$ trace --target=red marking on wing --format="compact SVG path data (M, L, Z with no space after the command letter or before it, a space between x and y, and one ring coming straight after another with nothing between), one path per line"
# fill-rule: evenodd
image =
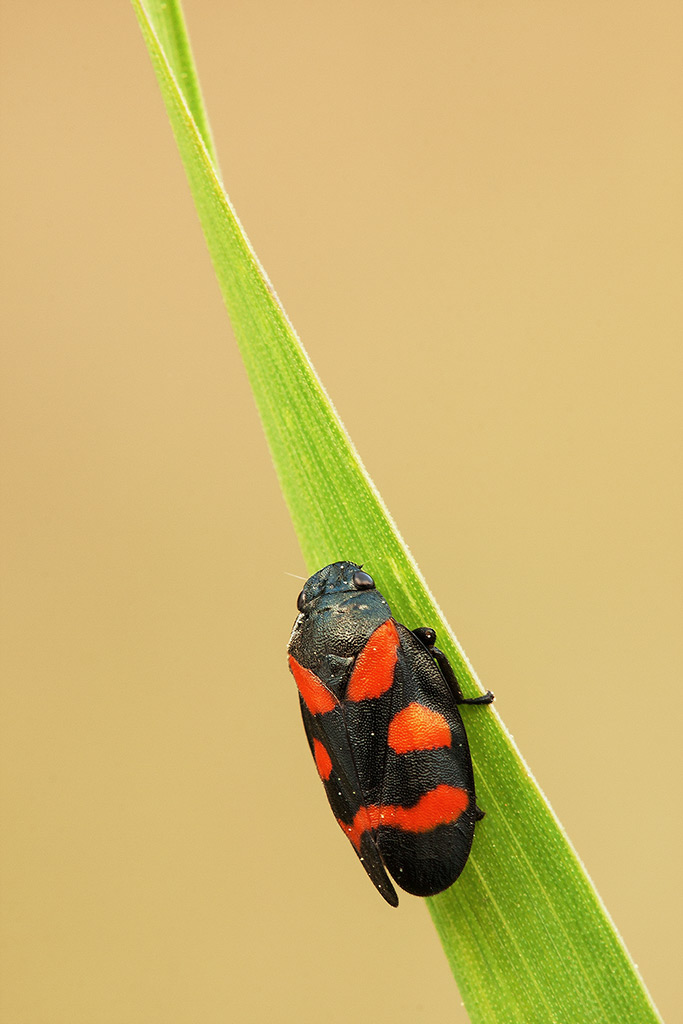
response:
M373 824L373 812L379 808L373 806L361 806L355 816L352 824L350 825L338 818L337 821L341 828L358 851L360 851L361 839L364 833L376 828L376 824Z
M290 654L289 659L289 665L295 679L299 692L309 711L313 715L322 714L335 709L339 705L335 697L312 671L303 667Z
M434 749L450 746L452 738L450 728L444 716L414 701L395 715L390 722L388 733L388 744L396 753L401 754L413 751Z
M390 618L373 632L357 658L347 688L346 699L356 702L365 699L377 698L389 690L393 683L398 647L400 642L394 622Z
M341 827L355 847L360 850L361 838L366 831L375 830L382 824L408 832L421 833L430 831L440 825L455 823L469 805L469 798L465 790L443 784L424 794L414 807L404 807L400 805L371 805L360 808L351 825L338 821Z
M332 771L332 762L329 753L323 744L315 737L313 743L314 747L313 751L316 764L320 777L327 782Z

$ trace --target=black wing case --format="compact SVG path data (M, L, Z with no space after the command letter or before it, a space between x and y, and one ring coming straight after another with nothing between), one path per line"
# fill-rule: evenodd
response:
M387 902L393 906L398 906L398 897L385 869L377 847L375 835L371 827L365 791L358 774L343 706L329 688L309 670L303 669L308 681L313 677L318 697L312 700L301 677L301 667L294 662L292 669L300 689L300 705L305 732L331 808L340 826L351 842L370 879Z
M469 856L477 817L472 766L467 738L454 696L430 652L405 626L395 623L400 642L391 694L391 709L386 738L386 756L383 773L381 803L383 813L378 824L377 843L384 864L399 885L415 895L430 896L447 889L459 876Z

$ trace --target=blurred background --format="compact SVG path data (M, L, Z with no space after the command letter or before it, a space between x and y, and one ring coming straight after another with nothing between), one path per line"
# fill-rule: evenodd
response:
M186 13L228 192L258 253L371 473L466 651L580 853L663 1014L679 1011L681 812L681 295L683 32L679 3L333 3L187 0ZM426 910L407 894L395 913L379 899L332 819L308 753L285 653L304 566L272 468L139 28L129 4L26 4L3 4L2 647L1 1018L7 1024L218 1024L225 1021L467 1020Z

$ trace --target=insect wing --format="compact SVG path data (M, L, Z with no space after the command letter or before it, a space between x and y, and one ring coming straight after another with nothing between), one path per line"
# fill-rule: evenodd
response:
M387 902L393 906L398 906L398 898L381 859L370 823L364 792L354 758L344 708L336 697L310 670L304 669L291 657L290 665L300 691L300 701L303 724L314 760L332 810L340 826L351 842L370 879Z
M474 785L469 748L462 720L449 687L429 651L405 626L395 623L400 642L391 692L391 708L386 733L386 744L377 832L377 843L384 864L400 886L415 895L426 896L441 892L457 879L469 856L476 821Z

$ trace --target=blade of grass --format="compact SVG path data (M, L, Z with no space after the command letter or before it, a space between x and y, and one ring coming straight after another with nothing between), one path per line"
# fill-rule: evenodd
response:
M198 77L191 50L190 42L180 4L163 0L146 0L145 7L150 21L154 26L165 59L182 93L185 102L212 161L214 167L218 172L218 160Z
M494 709L467 717L479 793L488 815L479 830L473 856L457 885L427 902L471 1018L475 1024L543 1024L646 1024L660 1019L622 942L568 840ZM467 694L476 694L479 684L352 445L243 232L220 181L178 0L161 3L132 0L156 73L222 291L248 373L278 476L310 571L339 558L367 563L400 620L411 626L434 624Z

